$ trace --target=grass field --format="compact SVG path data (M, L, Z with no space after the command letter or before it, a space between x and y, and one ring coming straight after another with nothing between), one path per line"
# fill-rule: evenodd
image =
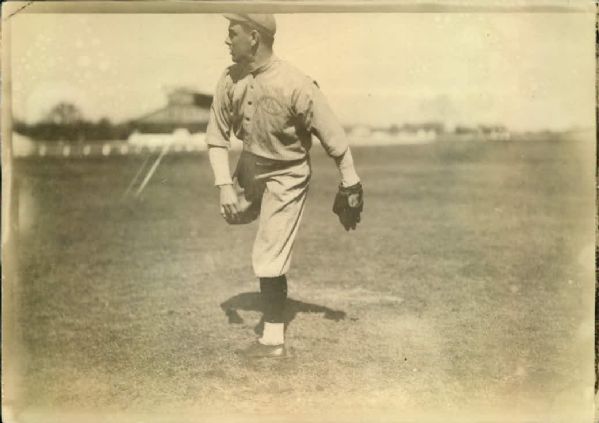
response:
M346 233L330 210L337 183L335 165L315 147L313 157L314 177L289 276L290 294L288 341L294 357L280 362L246 363L234 353L252 341L261 316L257 300L257 283L251 271L250 250L256 226L230 227L221 220L206 156L168 156L139 201L120 199L142 158L18 161L14 167L19 201L17 251L19 277L15 308L18 348L19 393L12 405L17 421L51 421L50 414L70 412L144 421L207 421L222 414L250 416L282 415L314 421L348 421L363 415L362 421L474 420L508 421L509 416L535 421L583 422L592 401L594 209L594 145L568 141L454 143L355 149L354 157L366 190L364 219L356 232ZM232 323L220 305L237 309L243 323Z

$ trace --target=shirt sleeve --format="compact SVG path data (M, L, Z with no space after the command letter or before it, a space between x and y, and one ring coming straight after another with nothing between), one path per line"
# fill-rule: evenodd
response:
M294 106L295 112L301 123L306 129L317 136L328 155L334 158L341 157L348 148L348 144L345 132L337 118L330 107L327 100L315 82L307 78L307 82L300 87L294 97Z
M226 148L221 147L212 146L208 148L208 155L214 176L214 185L217 186L232 184L232 181L229 164L228 152Z
M206 136L206 142L208 146L224 147L229 148L230 144L229 135L230 137L230 125L231 107L226 88L227 87L228 71L226 71L219 80L217 85L210 110Z
M335 162L339 171L341 178L341 182L344 187L349 187L358 183L360 179L356 172L354 165L353 158L351 153L351 149L348 147L346 151L343 155L339 157L335 157Z

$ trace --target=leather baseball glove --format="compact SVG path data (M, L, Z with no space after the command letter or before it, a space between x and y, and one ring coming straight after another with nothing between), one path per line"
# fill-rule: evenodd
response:
M355 230L357 225L361 219L361 213L363 210L363 189L361 184L359 181L358 183L349 187L344 187L340 185L333 204L333 212L338 215L340 221L346 231L353 229Z
M239 211L236 218L224 217L229 224L247 224L257 219L260 213L262 195L264 188L264 184L255 180L256 173L255 166L255 160L251 155L242 153L237 164L233 177L233 187L237 195L238 201L237 206Z

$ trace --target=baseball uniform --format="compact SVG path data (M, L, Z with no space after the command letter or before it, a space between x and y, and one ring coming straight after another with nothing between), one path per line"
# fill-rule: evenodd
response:
M289 267L293 245L305 205L311 172L309 153L312 142L312 133L317 136L328 155L336 159L339 166L353 169L353 164L342 166L339 161L352 161L344 131L317 85L294 67L272 54L269 60L259 66L235 64L226 69L218 82L210 113L206 141L209 147L229 147L231 133L244 142L241 161L251 161L253 174L245 184L244 188L251 191L253 199L260 204L259 225L253 248L252 261L255 274L259 277L274 277L285 274Z

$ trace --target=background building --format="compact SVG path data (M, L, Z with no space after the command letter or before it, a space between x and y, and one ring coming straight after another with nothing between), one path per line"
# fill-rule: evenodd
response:
M132 125L136 131L143 133L172 133L178 129L185 129L191 133L200 132L205 132L208 123L209 111L213 96L197 92L192 89L184 87L178 87L170 90L167 96L168 102L166 106L132 121Z

